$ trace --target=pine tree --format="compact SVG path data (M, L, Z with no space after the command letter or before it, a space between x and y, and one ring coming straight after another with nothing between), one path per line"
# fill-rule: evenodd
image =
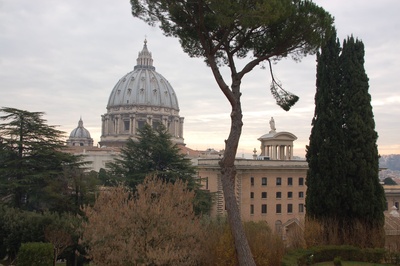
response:
M53 126L47 125L42 112L32 112L11 108L1 108L0 112L5 115L0 116L0 143L0 196L4 201L9 202L14 207L26 209L42 209L42 205L49 205L49 186L61 176L66 167L74 167L79 165L80 158L76 156L63 152L64 143L61 138L64 132L58 130Z
M198 183L195 179L196 171L190 160L181 153L179 147L173 143L167 129L162 125L154 129L148 124L138 130L138 141L128 140L125 147L121 149L121 156L108 165L110 169L110 174L114 180L120 181L124 181L130 188L135 189L140 184L149 176L154 176L164 181L173 183L178 180L186 181L188 189L195 190L195 202L194 206L197 214L201 213L206 214L211 210L212 201L210 193L201 189Z
M351 37L344 41L342 50L334 35L317 57L317 90L315 98L315 112L312 124L313 125L306 157L309 164L309 169L307 177L307 195L306 199L307 217L318 221L324 229L322 238L325 244L353 244L365 246L376 246L382 244L382 232L384 220L383 212L385 207L385 200L383 188L379 183L378 174L378 154L376 142L377 138L371 104L371 97L368 92L368 79L364 67L364 48L363 43Z
M128 140L125 147L121 149L120 158L115 159L115 161L109 165L112 174L119 180L124 180L131 188L135 188L139 183L140 185L147 176L155 176L167 182L175 182L178 178L188 183L188 187L193 188L195 187L194 177L196 172L189 159L180 153L178 146L172 142L170 135L164 126L160 126L154 129L147 123L144 127L138 130L139 141L135 141L131 139Z
M251 72L254 68L267 62L276 61L289 56L297 60L308 54L314 54L330 33L333 22L333 18L322 8L307 0L292 1L270 0L251 1L245 0L196 0L192 1L182 0L131 0L133 16L138 18L153 26L158 25L165 35L179 38L183 51L192 57L202 58L210 68L212 74L219 88L231 105L230 116L231 123L229 135L225 141L225 151L219 163L221 170L221 183L229 222L235 244L236 254L240 265L255 265L243 228L233 181L236 174L235 159L243 125L243 115L241 103L242 87L242 81L245 75ZM273 79L270 89L278 105L287 111L297 101L298 97L286 91ZM229 74L222 70L224 66L228 68Z

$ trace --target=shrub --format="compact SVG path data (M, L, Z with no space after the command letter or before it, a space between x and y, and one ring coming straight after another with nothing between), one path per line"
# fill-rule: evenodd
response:
M186 184L179 180L174 183L166 183L159 179L146 178L143 184L138 185L134 195L128 189L122 186L108 189L101 192L93 207L87 206L83 210L88 220L83 223L82 242L87 245L89 255L96 266L109 265L117 266L122 265L198 265L205 256L203 252L203 244L206 240L200 222L193 212L193 203L194 192L186 189Z
M365 224L357 220L350 222L344 226L342 221L331 219L323 219L319 220L308 218L305 222L305 226L304 237L307 247L310 247L324 245L347 245L356 246L361 248L380 247L384 246L385 233L383 228Z
M340 257L335 257L333 261L334 266L342 266L342 262Z
M53 266L53 246L49 243L33 242L31 243L23 243L20 248L17 257L17 266Z
M284 254L284 245L280 237L275 234L273 234L268 226L265 222L244 222L244 229L255 261L257 266L280 265ZM207 238L209 241L207 242L209 254L208 258L207 265L237 265L238 263L235 254L235 249L232 235L227 222L223 220L214 221L208 225L207 232Z
M321 262L332 261L336 258L340 257L341 259L346 261L349 260L355 261L375 263L379 263L385 260L386 253L384 249L361 249L357 247L349 246L318 246L305 251L299 251L288 253L283 260L286 264L281 265L296 265L287 263L290 261L292 262L297 260L297 265L303 266L304 265L311 265L311 263L316 263Z

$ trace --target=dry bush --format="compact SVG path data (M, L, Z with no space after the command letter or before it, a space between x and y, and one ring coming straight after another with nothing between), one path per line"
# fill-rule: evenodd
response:
M305 241L308 247L320 245L350 245L362 248L375 247L383 247L384 243L385 235L383 228L371 227L359 221L354 221L344 224L335 219L317 220L307 218L305 225L305 234L304 232Z
M287 249L298 249L305 248L307 247L304 235L305 234L304 227L304 221L300 221L299 224L294 224L294 226L291 226L290 230L286 232L286 237L285 244Z
M88 246L88 253L94 264L98 266L107 265L117 266L122 265L198 265L205 256L203 249L205 238L199 221L194 214L192 204L194 193L187 190L185 184L177 180L175 184L167 183L148 177L143 184L137 186L137 190L134 195L125 188L121 186L101 192L93 207L86 206L83 210L88 220L83 225L82 241Z
M270 229L266 223L261 221L262 222L244 222L244 229L255 261L257 266L270 265L280 265L285 250L283 242L279 236L272 233ZM214 222L209 225L207 231L209 241L207 242L209 254L207 264L208 265L222 266L239 265L235 256L235 249L232 236L231 231L227 222Z

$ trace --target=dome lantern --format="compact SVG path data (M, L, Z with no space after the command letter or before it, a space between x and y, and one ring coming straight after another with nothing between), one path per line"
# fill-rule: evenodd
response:
M134 70L141 68L148 68L152 70L155 70L155 68L153 65L153 61L151 52L148 51L147 46L147 40L145 39L143 48L141 52L139 52L137 60L137 64L134 68Z

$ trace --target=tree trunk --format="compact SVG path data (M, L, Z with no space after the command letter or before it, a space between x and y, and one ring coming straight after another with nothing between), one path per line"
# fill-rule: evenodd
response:
M240 84L232 85L232 89L235 100L234 104L231 102L232 107L231 118L231 127L229 136L227 140L225 140L225 147L224 156L219 163L221 167L222 179L222 185L226 207L228 215L228 220L233 238L239 265L244 266L255 266L255 264L244 230L241 220L240 213L235 194L235 184L236 168L234 164L239 141L241 134L243 124L242 119L242 113L240 101Z

